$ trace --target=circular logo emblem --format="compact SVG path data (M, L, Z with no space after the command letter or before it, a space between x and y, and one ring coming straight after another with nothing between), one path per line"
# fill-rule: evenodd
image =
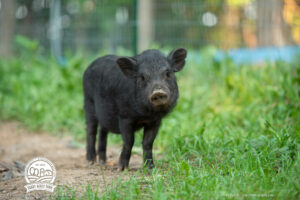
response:
M26 182L29 184L24 187L27 188L27 192L29 192L35 190L45 190L53 192L55 186L51 184L53 184L55 180L56 176L56 171L55 167L52 162L45 158L41 157L37 157L28 162L25 168L25 174L24 174Z

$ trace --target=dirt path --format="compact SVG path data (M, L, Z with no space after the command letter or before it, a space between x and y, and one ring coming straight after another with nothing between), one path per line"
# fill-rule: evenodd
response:
M69 143L73 140L70 137L60 138L44 133L33 133L25 130L16 123L12 122L0 122L0 199L24 199L29 197L29 199L42 199L51 193L46 191L36 192L32 192L26 195L26 190L23 186L26 184L22 169L27 162L36 157L44 157L50 160L56 167L56 179L54 183L56 186L63 185L79 188L78 190L84 190L82 186L87 186L89 182L92 187L98 187L99 192L103 191L104 185L103 176L106 184L110 184L113 180L117 180L120 176L123 179L128 179L130 176L135 174L142 164L142 160L141 155L133 154L130 161L130 170L126 173L119 172L117 169L118 159L120 151L120 147L108 147L108 161L105 166L97 165L89 166L85 159L85 148L75 148Z

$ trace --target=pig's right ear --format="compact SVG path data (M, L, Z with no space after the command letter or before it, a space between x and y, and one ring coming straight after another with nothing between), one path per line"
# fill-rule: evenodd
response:
M116 60L118 61L116 61L121 70L126 76L130 78L134 78L136 76L137 68L137 62L134 58L130 57L121 57Z

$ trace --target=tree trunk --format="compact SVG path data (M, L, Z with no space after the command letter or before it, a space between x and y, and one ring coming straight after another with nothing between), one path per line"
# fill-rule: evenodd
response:
M283 0L257 0L257 28L258 46L270 46L272 45L279 46L291 44L293 43L292 39L288 25L284 21L282 13L283 7Z
M153 0L139 0L138 3L138 52L140 52L147 49L150 46L153 39Z
M0 56L10 56L12 53L12 43L14 34L15 20L15 0L3 0L1 1L0 20Z

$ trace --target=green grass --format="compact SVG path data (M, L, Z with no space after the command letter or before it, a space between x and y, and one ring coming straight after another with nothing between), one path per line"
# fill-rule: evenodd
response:
M209 48L200 52L205 59L200 63L196 63L191 60L187 62L185 69L177 75L180 91L180 98L176 109L165 119L155 142L155 149L162 155L162 159L156 161L157 168L150 173L141 171L127 181L117 180L106 187L103 193L93 191L89 185L85 188L86 193L79 195L75 188L59 187L55 198L60 199L241 199L300 199L300 102L299 98L300 72L299 61L291 65L284 62L270 63L258 66L236 65L229 59L219 62L213 61ZM79 55L73 57L69 56L69 61L66 67L59 67L54 60L46 56L41 56L34 47L28 55L23 53L17 58L0 60L0 115L2 119L17 119L28 127L34 129L41 129L57 134L64 132L71 133L79 140L83 140L85 136L85 128L83 115L81 78L84 70L92 59ZM120 136L110 136L110 142L120 143ZM136 145L140 145L142 134L138 133Z

